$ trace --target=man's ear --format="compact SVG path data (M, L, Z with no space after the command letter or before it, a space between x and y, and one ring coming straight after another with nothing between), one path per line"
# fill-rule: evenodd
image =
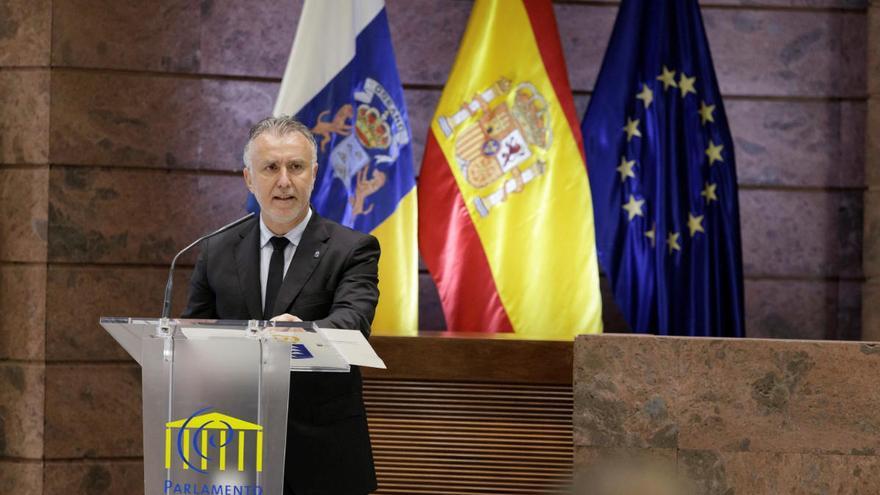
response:
M250 192L255 194L252 178L250 175L250 173L249 169L246 165L243 170L243 176L247 187Z

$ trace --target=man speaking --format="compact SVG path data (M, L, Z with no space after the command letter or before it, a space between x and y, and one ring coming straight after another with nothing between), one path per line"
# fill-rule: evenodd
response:
M320 217L309 205L318 165L316 143L309 129L295 119L285 116L265 118L252 128L244 152L244 181L262 208L259 217L205 241L191 280L188 304L182 317L249 320L315 321L320 327L356 329L368 336L378 299L378 261L381 251L377 239ZM365 495L377 487L363 401L360 369L353 367L350 373L292 373L291 378L291 401L289 408L284 493L299 495L324 494Z

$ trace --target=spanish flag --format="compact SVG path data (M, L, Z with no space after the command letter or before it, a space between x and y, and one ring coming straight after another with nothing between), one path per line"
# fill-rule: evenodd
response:
M449 331L512 332L523 338L567 340L580 333L600 333L602 329L601 309L591 196L582 147L582 142L551 2L536 0L476 0L456 61L432 121L419 180L419 245L425 261L437 285Z

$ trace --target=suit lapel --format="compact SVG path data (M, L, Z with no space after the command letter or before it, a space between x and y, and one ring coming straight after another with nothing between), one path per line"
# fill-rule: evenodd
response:
M234 252L234 257L242 293L243 293L250 319L262 319L262 297L260 277L260 270L259 221L256 221L252 228L243 230L241 234L241 239L235 247Z
M294 256L284 278L273 308L273 314L279 314L284 313L301 291L320 261L329 237L322 218L313 210L311 218L296 249Z

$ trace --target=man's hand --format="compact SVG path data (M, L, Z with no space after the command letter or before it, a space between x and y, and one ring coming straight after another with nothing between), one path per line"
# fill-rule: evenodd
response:
M299 322L303 321L298 317L287 313L285 313L272 318L270 321L295 322Z

